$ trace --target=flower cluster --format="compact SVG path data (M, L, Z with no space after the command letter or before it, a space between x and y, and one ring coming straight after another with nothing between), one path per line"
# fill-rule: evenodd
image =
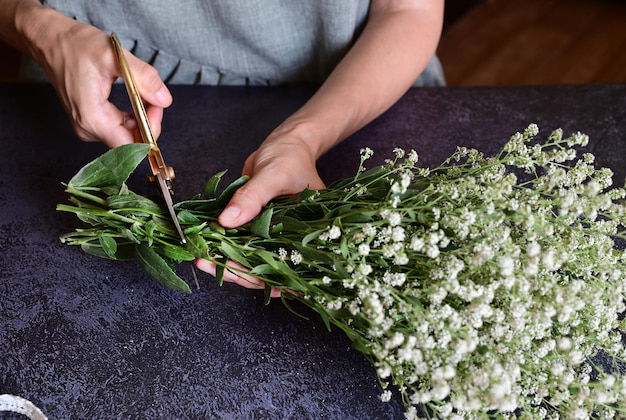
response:
M203 245L187 251L222 265L226 259L234 260L273 287L284 289L283 302L296 298L316 310L327 324L341 328L372 363L384 388L380 400L387 401L398 391L406 406L406 418L612 418L626 413L626 378L620 370L625 351L622 341L626 272L626 252L615 244L626 239L626 190L612 187L611 170L595 168L592 154L576 155L589 139L579 132L567 138L557 129L543 142L535 140L539 130L533 125L513 136L496 157L486 157L475 150L460 148L437 168L418 168L416 152L398 150L384 166L365 170L365 162L374 152L364 148L359 171L353 178L341 180L320 191L308 191L274 200L254 222L237 230L217 232L213 225L219 209L207 210L199 200L178 203L179 217L190 238L201 237ZM160 256L174 255L173 250L163 251L164 237L176 237L171 229L151 245ZM65 238L82 244L95 242L84 229Z

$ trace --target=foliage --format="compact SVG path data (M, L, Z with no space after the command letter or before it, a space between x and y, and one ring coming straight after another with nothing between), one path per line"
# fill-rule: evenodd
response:
M587 136L577 133L564 139L560 130L553 131L544 142L535 140L539 129L533 124L522 133L515 133L496 157L486 157L477 151L461 147L436 169L417 167L417 154L396 149L394 158L381 167L363 168L372 150L362 150L361 166L355 176L335 182L326 189L277 198L251 223L236 229L223 229L217 222L218 215L243 178L217 194L222 172L209 179L202 194L175 206L188 243L181 244L166 211L159 204L131 192L124 182L147 150L135 144L112 150L85 167L66 187L73 205L59 205L58 210L73 212L88 226L62 236L62 241L101 257L116 259L136 258L151 276L169 288L189 292L189 286L173 272L175 263L203 257L220 265L217 277L221 280L227 260L236 261L270 286L281 289L283 303L296 298L315 310L330 329L332 324L344 331L375 367L383 389L381 400L390 400L392 383L401 394L408 417L493 418L611 418L625 410L626 378L618 371L624 355L622 338L626 272L625 251L615 244L626 239L625 189L612 187L611 170L595 167L591 153L578 158L576 149L587 144ZM613 366L594 364L598 354L615 362Z

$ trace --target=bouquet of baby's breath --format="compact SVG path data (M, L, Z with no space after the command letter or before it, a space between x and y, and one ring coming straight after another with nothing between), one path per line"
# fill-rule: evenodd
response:
M620 371L625 349L622 345L626 253L616 242L626 239L625 189L611 187L611 170L594 168L594 156L585 154L577 161L575 149L588 141L580 132L564 139L559 129L542 142L536 141L537 127L533 124L523 133L515 133L496 157L485 157L476 150L460 148L441 165L432 169L416 167L417 153L399 151L383 166L367 170L363 166L372 151L363 149L360 168L353 178L341 180L320 191L306 190L293 196L274 199L252 223L236 229L223 229L215 219L244 178L236 181L217 195L216 191L222 172L209 180L203 194L175 206L188 243L181 244L165 210L159 204L131 192L124 182L148 151L148 145L128 145L110 151L82 169L67 185L73 206L59 205L59 210L74 212L89 227L64 235L61 241L81 246L86 251L105 258L136 258L155 279L174 289L189 291L188 285L174 273L174 263L203 257L219 265L217 276L221 281L227 260L235 261L272 287L282 288L285 305L294 298L313 308L330 328L331 324L343 330L375 367L383 388L381 400L390 400L392 387L400 391L408 417L493 418L610 418L625 414L626 378Z

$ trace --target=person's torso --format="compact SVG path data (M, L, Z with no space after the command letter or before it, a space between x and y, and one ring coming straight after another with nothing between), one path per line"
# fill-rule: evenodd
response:
M171 83L241 84L321 83L345 54L363 28L368 12L369 0L184 0L180 1L160 0L139 1L117 0L43 0L44 4L78 20L91 24L107 32L116 32L124 45L140 58L154 65L163 79Z

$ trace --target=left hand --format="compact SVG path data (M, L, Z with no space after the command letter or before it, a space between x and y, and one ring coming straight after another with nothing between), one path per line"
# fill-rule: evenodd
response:
M263 207L272 199L278 196L298 193L306 188L315 189L326 188L316 169L316 156L310 149L306 142L287 132L279 127L260 147L247 158L241 174L250 176L250 180L237 191L219 217L218 222L226 228L233 228L247 223L259 214ZM239 264L230 261L226 264L234 269L224 271L224 280L236 283L244 287L260 289L264 288L264 282L246 273ZM196 259L196 267L214 276L216 272L216 265L204 259ZM281 292L274 288L272 292L272 297L279 297Z

